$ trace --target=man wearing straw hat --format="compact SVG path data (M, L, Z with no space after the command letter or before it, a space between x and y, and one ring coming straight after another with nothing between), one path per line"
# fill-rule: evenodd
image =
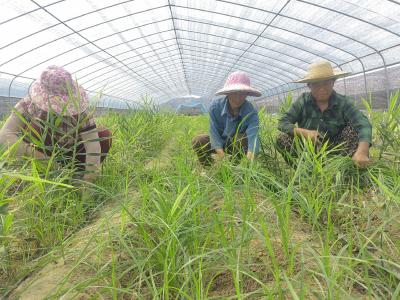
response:
M229 75L223 88L215 94L224 96L213 101L209 110L210 118L210 135L204 134L199 135L193 138L192 144L201 164L204 166L211 165L213 161L212 153L216 159L220 159L225 158L226 154L231 155L236 159L241 157L243 153L246 153L247 158L252 161L259 148L259 141L258 134L259 120L257 112L251 103L246 100L247 96L260 97L261 93L250 85L250 80L246 73L240 71L236 71Z
M334 70L329 62L324 60L316 62L310 65L306 77L295 82L302 83L306 83L310 90L310 92L303 93L292 105L279 121L278 128L282 133L277 137L277 147L287 162L293 163L292 158L295 153L293 145L293 137L298 136L309 138L316 144L328 140L331 147L342 143L346 154L351 156L355 164L360 167L366 167L369 163L369 149L372 138L372 128L370 123L366 116L362 114L346 96L337 93L333 88L336 79L345 76L350 73Z

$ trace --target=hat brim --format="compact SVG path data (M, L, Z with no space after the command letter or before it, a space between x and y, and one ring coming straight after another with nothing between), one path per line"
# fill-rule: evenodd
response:
M314 83L326 80L332 79L336 79L342 77L344 77L352 73L348 72L343 72L339 71L341 72L334 72L334 74L329 76L311 77L306 77L296 81L293 82L296 83Z
M234 86L226 87L216 92L215 95L226 95L234 93L238 93L248 95L248 96L259 97L262 95L261 92L256 89L250 87L246 85L236 85L238 86Z

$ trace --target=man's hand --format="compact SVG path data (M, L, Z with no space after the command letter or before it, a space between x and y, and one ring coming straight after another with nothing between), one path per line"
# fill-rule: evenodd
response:
M313 143L315 144L320 143L319 138L320 138L320 134L315 130L310 130L302 128L295 128L294 130L294 134L300 136L302 136L307 139L310 138Z
M358 147L356 151L352 157L353 162L358 166L358 167L363 168L367 167L370 163L369 152L369 142L359 142Z

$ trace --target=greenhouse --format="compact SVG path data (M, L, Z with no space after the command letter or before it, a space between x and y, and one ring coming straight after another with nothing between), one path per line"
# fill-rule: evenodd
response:
M0 299L400 299L400 0L107 0L0 0ZM331 76L316 75L324 66ZM322 90L330 90L325 100ZM282 140L283 133L291 140Z

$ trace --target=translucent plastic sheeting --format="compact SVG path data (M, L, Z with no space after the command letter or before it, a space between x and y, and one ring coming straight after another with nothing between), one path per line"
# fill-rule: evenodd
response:
M309 64L321 58L329 60L335 67L357 74L359 88L365 96L369 91L378 89L377 81L387 96L397 82L388 69L400 62L400 1L380 0L220 0L66 0L62 1L40 0L0 0L0 80L0 91L10 97L21 94L46 66L54 64L65 66L92 95L100 94L107 95L110 103L117 101L137 101L144 95L149 95L158 103L189 95L197 95L208 99L222 86L229 73L236 70L246 71L250 76L254 86L262 91L265 99L275 95L282 95L291 89L301 90L305 86L292 83L304 75ZM374 83L369 71L381 72L382 77ZM341 86L345 92L351 91L352 87L344 81ZM108 106L105 100L101 100L102 105Z

